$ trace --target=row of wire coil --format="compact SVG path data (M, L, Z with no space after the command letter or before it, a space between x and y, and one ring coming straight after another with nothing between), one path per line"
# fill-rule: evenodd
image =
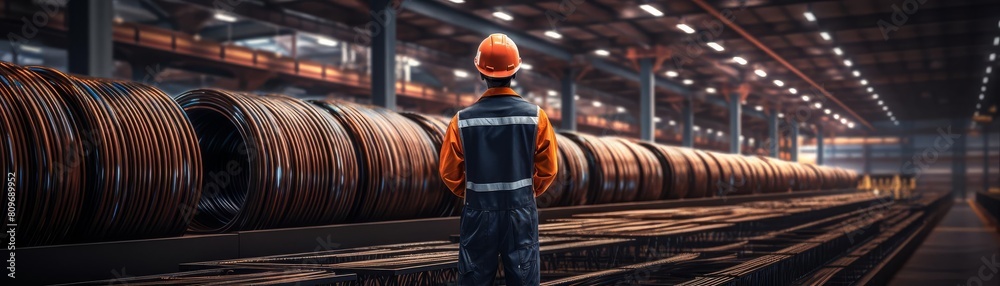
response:
M188 232L208 233L455 215L460 210L461 200L449 193L437 174L438 154L449 118L411 113L397 113L386 109L339 101L321 100L307 101L279 94L262 95L211 89L192 90L172 98L155 87L133 82L72 76L44 67L23 67L0 62L0 116L4 138L2 163L15 183L18 231L32 234L17 238L21 246L175 236ZM555 183L538 200L539 207L547 207L719 196L724 195L852 187L857 174L843 169L793 163L768 158L733 155L615 138L565 132L557 134L560 169Z

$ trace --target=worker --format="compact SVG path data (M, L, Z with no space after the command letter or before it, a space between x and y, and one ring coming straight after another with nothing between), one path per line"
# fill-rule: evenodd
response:
M557 172L557 145L553 129L544 111L519 96L510 86L521 64L521 59L516 44L504 34L492 34L480 43L474 63L488 88L473 105L458 112L452 119L446 132L440 155L440 173L444 182L454 194L466 200L460 220L460 238L458 272L458 285L492 285L497 272L498 256L502 259L506 285L538 285L540 278L538 228L538 219L535 198L543 193L552 182Z

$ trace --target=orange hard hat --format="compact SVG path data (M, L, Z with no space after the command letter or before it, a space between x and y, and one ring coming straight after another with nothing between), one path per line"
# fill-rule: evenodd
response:
M516 73L520 67L521 59L516 45L506 34L494 33L483 40L479 46L474 62L479 72L488 77L495 78L502 78L509 77Z

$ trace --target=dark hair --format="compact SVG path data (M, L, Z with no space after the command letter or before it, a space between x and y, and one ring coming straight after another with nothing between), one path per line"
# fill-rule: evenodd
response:
M510 87L511 81L515 78L516 74L512 75L509 77L499 78L495 78L489 77L481 73L480 72L481 77L487 84L487 88L502 87Z

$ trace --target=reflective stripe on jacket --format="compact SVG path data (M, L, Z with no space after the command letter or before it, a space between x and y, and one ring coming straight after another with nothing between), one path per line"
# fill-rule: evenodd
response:
M459 112L451 121L445 135L440 156L440 174L445 183L457 196L465 197L467 191L475 191L480 196L513 196L523 189L535 196L542 194L553 181L557 172L557 146L554 132L546 114L537 106L526 101L509 88L489 88L475 104ZM514 199L510 203L516 204L526 199ZM505 191L509 193L487 194Z

